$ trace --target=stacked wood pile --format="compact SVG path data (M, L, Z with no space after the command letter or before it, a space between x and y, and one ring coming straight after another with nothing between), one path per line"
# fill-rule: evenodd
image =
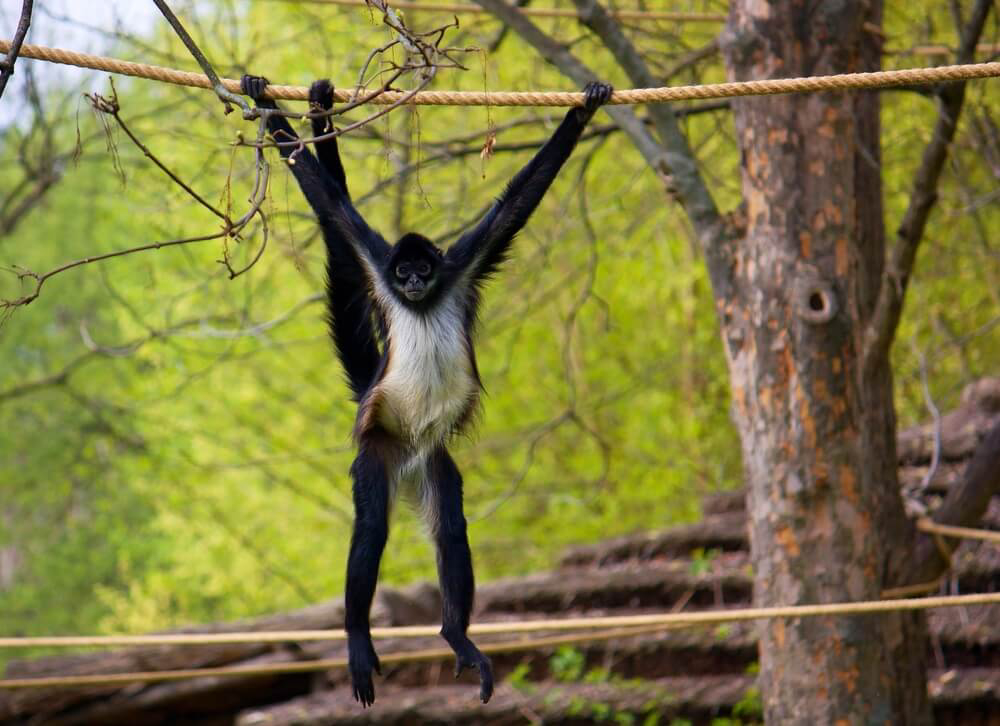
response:
M175 724L262 726L353 724L628 724L686 722L704 725L721 716L754 723L756 640L752 623L735 623L716 627L679 630L493 656L499 686L489 705L478 704L476 675L467 673L456 685L450 660L387 667L378 682L375 708L363 710L351 699L344 671L249 677L205 677L170 683L0 691L0 724ZM482 585L478 590L476 622L747 607L752 593L742 493L709 497L702 522L653 534L624 537L570 550L554 571ZM1000 725L1000 607L970 607L931 611L930 688L938 724ZM1000 378L970 385L959 409L942 418L939 438L930 424L900 434L901 483L912 506L932 509L960 474L980 435L1000 420ZM295 645L252 645L141 647L111 652L41 658L11 663L4 676L12 678L290 662L345 656L342 642ZM403 589L381 588L373 611L376 625L412 625L438 622L437 588L425 584ZM984 592L1000 590L1000 547L967 541L955 555L948 592ZM344 612L339 600L294 612L250 621L200 627L187 632L341 628ZM440 646L436 640L378 641L380 654ZM1000 530L1000 497L995 497L982 526ZM926 483L936 437L939 441L939 463Z

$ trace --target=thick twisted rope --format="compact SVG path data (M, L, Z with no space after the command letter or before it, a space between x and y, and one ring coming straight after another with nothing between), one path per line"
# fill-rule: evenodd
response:
M798 78L763 80L688 86L620 90L614 92L610 104L631 104L806 92L870 89L904 85L921 85L1000 76L1000 62L985 63ZM191 87L211 88L209 80L202 74L41 46L23 45L20 53L22 57L138 77ZM495 106L582 106L584 95L580 92L506 92L422 91L409 98L408 103L420 105ZM300 86L269 85L266 96L274 99L308 100L308 89ZM372 103L385 105L395 103L409 94L402 91L388 91L373 98ZM336 100L342 102L350 100L354 92L338 88L335 93ZM231 91L240 92L239 80L223 79L224 85ZM0 53L9 51L9 42L0 40Z

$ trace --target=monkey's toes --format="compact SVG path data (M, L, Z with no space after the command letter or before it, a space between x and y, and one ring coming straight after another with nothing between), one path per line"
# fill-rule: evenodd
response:
M456 680L466 668L473 668L478 671L480 679L480 698L484 704L489 701L494 691L494 685L492 667L490 659L476 650L474 654L464 655L457 655L456 660L455 674Z
M372 645L370 638L353 639L349 637L348 646L349 653L348 664L352 685L353 697L364 707L370 706L374 703L375 697L373 679L373 672L381 675L380 663Z
M484 704L489 702L494 690L494 686L492 668L489 659L484 656L484 662L479 666L480 680L481 684L480 691L480 699Z
M368 678L366 682L352 684L354 699L360 703L364 709L374 704L374 687L371 678Z

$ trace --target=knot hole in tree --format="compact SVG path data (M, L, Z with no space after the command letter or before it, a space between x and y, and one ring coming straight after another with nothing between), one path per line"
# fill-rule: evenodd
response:
M806 275L799 278L796 288L795 303L798 315L809 324L818 325L830 322L839 310L836 295L831 284L812 275Z

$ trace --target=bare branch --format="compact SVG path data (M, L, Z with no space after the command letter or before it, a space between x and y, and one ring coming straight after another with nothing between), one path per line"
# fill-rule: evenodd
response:
M14 71L15 63L29 27L33 5L33 0L23 0L20 18L8 52L4 61L0 62L0 97L2 97L8 82Z
M936 523L955 526L973 527L979 524L993 496L1000 493L1000 420L977 447L960 483L951 487L940 508L933 518ZM942 575L949 565L940 550L938 542L928 535L920 535L915 555L916 569L910 579L911 583L932 582ZM952 551L960 542L944 540Z
M122 130L143 154L172 180L200 204L221 219L226 220L226 215L214 207L189 186L155 156L134 134L120 116L120 106L115 88L112 79L111 83L112 93L111 97L105 97L98 94L84 94L95 110L101 113L112 116Z
M7 269L18 276L19 280L32 279L35 283L35 289L22 297L11 300L0 300L0 312L8 311L13 308L29 304L39 296L43 284L53 276L71 269L96 262L144 251L217 239L224 236L226 232L220 232L209 235L200 236L146 244L126 249L98 255L93 255L63 264L44 273L36 273L26 269L13 267Z
M920 166L916 173L910 201L896 234L896 242L890 253L882 277L875 309L865 331L864 342L864 370L872 371L888 356L899 322L910 277L930 214L937 201L937 186L955 134L964 103L966 83L956 82L940 88L938 95L938 117L930 140L924 150ZM969 20L963 32L956 62L969 63L973 61L976 46L985 26L986 19L993 4L992 0L978 0Z
M658 143L632 109L621 106L607 106L603 108L630 138L648 164L660 178L669 177L694 226L706 258L716 299L725 298L731 285L730 245L724 243L732 238L732 228L724 223L700 174L695 158L670 109L657 110L659 104L652 104L649 112L661 137ZM597 79L594 71L585 65L566 47L544 33L516 8L501 0L475 0L479 5L487 9L504 22L558 69L581 85ZM599 5L587 3L581 7L591 10L589 21L615 55L624 69L638 78L653 78L634 48L622 35L614 20ZM642 81L639 85L656 86L655 82Z
M190 52L211 82L213 89L224 105L227 114L232 111L231 103L241 107L245 118L255 118L256 114L253 108L239 95L230 91L225 87L209 62L192 38L164 0L154 0L155 4Z
M713 276L729 271L729 264L716 267L711 261L723 230L718 209L700 173L696 159L685 135L681 130L670 104L656 103L649 105L648 110L666 152L663 161L666 167L657 170L670 174L677 197L684 207L704 248ZM648 88L659 85L635 46L629 41L612 15L597 0L573 0L578 10L581 21L597 35L637 87Z
M517 8L502 0L475 0L478 4L505 23L526 42L537 50L543 58L581 86L589 82L598 80L597 74L572 54L568 48L543 32ZM665 161L663 148L643 125L632 109L619 105L602 107L632 140L649 165L658 173Z

